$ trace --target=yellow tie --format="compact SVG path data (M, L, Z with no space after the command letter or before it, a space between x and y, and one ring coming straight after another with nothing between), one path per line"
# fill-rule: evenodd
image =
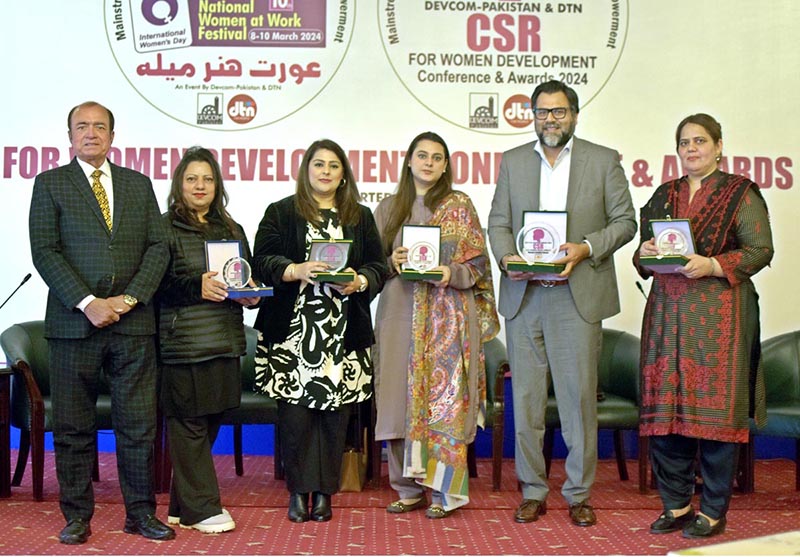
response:
M92 174L92 182L91 186L99 205L105 221L110 232L112 229L112 221L110 211L109 201L104 188L100 181L100 177L103 173L97 168Z

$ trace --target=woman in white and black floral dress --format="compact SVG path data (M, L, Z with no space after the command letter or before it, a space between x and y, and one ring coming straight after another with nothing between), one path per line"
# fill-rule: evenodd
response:
M275 287L275 295L265 302L254 325L262 333L256 356L256 382L259 390L278 401L278 430L290 497L288 518L294 522L330 520L330 496L337 491L348 420L352 404L366 400L372 395L372 365L370 349L374 339L369 302L381 291L387 271L376 226L370 210L359 204L356 184L344 151L333 141L321 140L312 144L307 151L298 173L296 194L272 204L267 208L256 236L253 260L253 277ZM357 273L353 282L328 283L315 281L316 273L328 270L327 263L308 260L313 239L351 239L346 268ZM312 508L307 507L309 492L312 496Z

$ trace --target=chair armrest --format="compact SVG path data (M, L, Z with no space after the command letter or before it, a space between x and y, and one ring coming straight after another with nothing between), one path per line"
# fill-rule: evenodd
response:
M30 406L30 414L32 423L30 425L31 431L44 430L44 417L45 413L43 396L34 378L30 365L24 360L20 359L12 364L12 370L14 375L21 379L25 386L26 392Z

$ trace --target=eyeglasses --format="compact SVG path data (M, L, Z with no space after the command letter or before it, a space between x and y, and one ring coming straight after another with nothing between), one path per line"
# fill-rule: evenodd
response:
M555 119L559 120L565 118L568 112L568 108L560 107L548 109L542 108L538 108L534 109L534 115L537 120L546 120L551 112Z

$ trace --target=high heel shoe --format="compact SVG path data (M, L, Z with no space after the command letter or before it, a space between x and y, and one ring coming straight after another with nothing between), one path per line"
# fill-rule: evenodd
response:
M313 504L311 512L311 519L321 522L331 520L332 516L332 512L330 504L331 502L331 495L319 492L314 492L312 496Z
M301 523L309 520L308 503L308 493L291 493L289 499L289 504L288 517L291 522Z

